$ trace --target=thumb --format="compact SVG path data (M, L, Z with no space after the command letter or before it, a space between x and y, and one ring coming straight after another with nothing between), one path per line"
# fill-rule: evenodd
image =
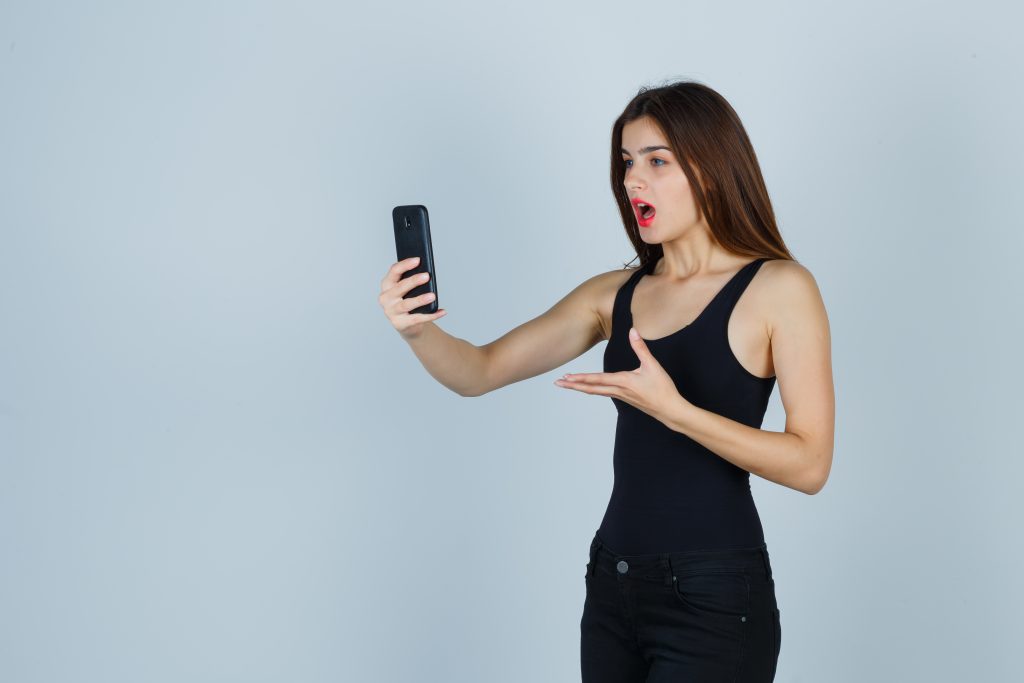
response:
M629 337L631 345L639 359L644 363L652 359L651 355L644 340L640 336L638 332L635 328L631 327L629 331Z

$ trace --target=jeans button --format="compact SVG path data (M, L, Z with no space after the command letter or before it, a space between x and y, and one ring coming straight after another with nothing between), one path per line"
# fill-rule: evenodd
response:
M617 568L618 572L623 574L627 572L628 568L627 562L623 561L619 561L617 564Z

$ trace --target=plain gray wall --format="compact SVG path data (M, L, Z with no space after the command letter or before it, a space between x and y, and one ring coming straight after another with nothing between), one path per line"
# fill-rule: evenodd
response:
M1020 390L1022 93L1021 12L1013 3L672 3L643 4L309 3L2 3L0 22L0 680L22 683L64 681L577 681L586 553L612 488L612 401L553 386L558 374L599 370L604 343L556 371L478 398L461 398L432 380L388 322L376 301L381 280L395 256L389 211L399 203L429 206L444 330L480 345L541 313L583 280L633 258L608 187L610 125L639 86L692 77L720 91L738 111L756 148L786 243L818 280L831 320L837 415L834 464L827 487L813 498L752 476L776 577L783 632L778 682L1006 680L1016 673L1022 599ZM763 429L785 428L776 389Z

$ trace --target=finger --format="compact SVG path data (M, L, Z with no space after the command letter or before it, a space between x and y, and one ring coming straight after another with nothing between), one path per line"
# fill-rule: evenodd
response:
M562 376L559 380L570 381L584 381L584 378L590 376L591 373L567 373Z
M590 394L603 396L618 397L618 392L617 387L606 385L590 384L569 382L560 379L555 381L555 384L562 387Z
M579 373L575 374L566 374L563 379L567 381L585 384L612 386L621 386L622 382L621 373Z
M415 267L419 264L419 257L411 257L394 263L388 270L386 275L381 284L382 291L389 289L402 279L402 274Z
M380 297L382 300L389 299L392 303L405 297L408 292L417 287L423 285L429 281L429 273L424 272L408 276L397 282L392 286L383 290Z
M428 292L414 297L406 298L399 298L394 304L393 310L402 313L407 313L419 307L430 303L435 297L432 292Z
M411 327L416 324L431 321L443 316L447 313L447 309L439 309L435 312L430 314L422 313L409 314L410 325L407 327Z

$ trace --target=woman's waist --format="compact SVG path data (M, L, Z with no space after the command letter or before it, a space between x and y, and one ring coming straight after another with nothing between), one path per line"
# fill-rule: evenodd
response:
M766 543L762 540L732 547L709 547L651 553L634 553L623 547L610 546L599 529L592 541L590 551L590 568L602 567L609 573L623 573L628 569L636 577L665 579L682 574L699 573L717 573L730 572L742 574L764 581L772 581L772 571Z
M618 505L639 510L693 511L755 506L747 476L736 476L729 472L701 473L667 470L655 473L629 468L615 467L611 499Z

